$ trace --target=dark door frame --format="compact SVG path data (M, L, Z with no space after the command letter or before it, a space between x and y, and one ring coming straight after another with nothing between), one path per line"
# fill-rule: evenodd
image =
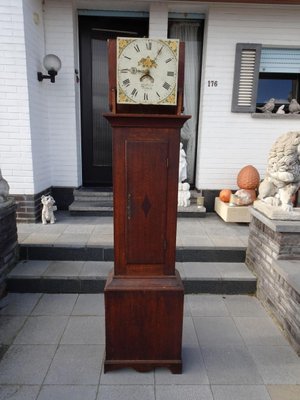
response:
M79 16L79 45L80 67L81 117L81 140L82 162L82 174L83 186L98 187L112 187L112 167L108 166L97 167L93 165L93 110L92 87L92 45L91 47L92 38L100 35L103 40L120 36L148 36L148 18L124 17L117 16L115 17L107 17Z

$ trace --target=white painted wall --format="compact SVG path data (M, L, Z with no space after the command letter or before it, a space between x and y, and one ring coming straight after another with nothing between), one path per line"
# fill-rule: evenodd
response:
M10 185L11 189L11 193L21 194L22 193L33 193L34 189L31 134L29 106L29 96L27 82L27 70L24 31L24 20L22 0L14 0L8 1L0 0L0 7L0 117L0 166L3 175Z
M256 6L242 6L210 5L209 13L206 22L205 45L204 49L198 146L196 186L200 189L218 189L227 187L235 189L236 185L236 175L243 166L251 164L258 168L262 176L265 170L267 158L271 146L278 136L290 130L300 130L300 120L290 120L287 115L285 120L265 120L252 118L250 114L231 113L231 107L235 54L235 46L237 42L251 43L261 43L265 46L300 46L300 7ZM218 87L208 87L208 80L218 80Z
M79 112L78 107L76 82L74 70L79 67L76 61L75 47L77 46L77 22L74 17L73 0L68 0L62 1L56 0L46 1L44 17L45 29L45 40L46 54L53 53L60 57L62 63L62 67L58 74L55 85L46 81L42 83L47 87L48 126L50 139L51 156L50 160L51 164L51 168L52 186L68 186L66 187L79 186L81 183L81 165L80 138L78 130L78 120L77 116Z

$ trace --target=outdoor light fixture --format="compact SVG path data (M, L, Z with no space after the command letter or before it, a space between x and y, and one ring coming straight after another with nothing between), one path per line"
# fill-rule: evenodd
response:
M49 54L45 56L43 60L43 64L46 70L48 71L48 75L44 75L42 72L38 72L37 75L38 81L43 81L43 79L49 79L53 84L55 81L55 77L60 69L61 67L61 60L56 55L52 54Z

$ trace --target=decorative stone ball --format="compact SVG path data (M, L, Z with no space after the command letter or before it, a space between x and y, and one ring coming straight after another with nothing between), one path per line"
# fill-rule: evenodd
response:
M258 171L255 167L251 165L247 165L241 169L237 177L237 183L238 187L242 189L253 190L257 188L258 188L260 181L260 176Z
M222 191L221 189L219 196L220 200L226 203L228 203L230 200L231 194L232 196L232 191L229 189L223 189Z

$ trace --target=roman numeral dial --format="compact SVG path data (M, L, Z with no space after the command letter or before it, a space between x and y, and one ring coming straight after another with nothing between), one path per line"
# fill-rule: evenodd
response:
M175 39L128 38L117 38L117 102L120 104L143 104L166 105L177 105L177 100L178 60L179 54L179 41Z

